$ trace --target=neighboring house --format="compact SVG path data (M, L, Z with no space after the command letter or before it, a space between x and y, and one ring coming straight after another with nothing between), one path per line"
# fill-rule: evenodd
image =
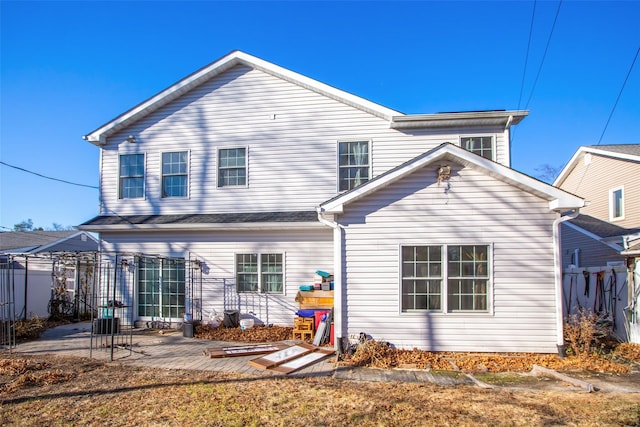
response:
M34 315L43 318L48 318L48 305L51 298L54 278L64 267L66 275L76 268L76 257L78 253L96 252L99 245L97 239L89 233L82 231L75 230L71 231L38 231L0 232L0 287L2 291L0 295L4 307L13 306L11 312L3 312L3 318L30 318ZM68 269L63 265L69 263L60 261L70 257L74 259ZM69 279L69 285L74 279L73 274Z
M578 149L556 179L554 185L586 199L586 205L579 216L562 224L562 265L565 271L564 285L565 307L568 313L575 313L582 307L594 312L611 323L613 333L622 339L638 342L640 335L638 317L637 272L634 276L633 267L627 272L633 244L640 236L640 144L583 146Z
M510 169L510 128L525 118L527 111L490 111L405 115L236 50L173 85L83 137L100 148L100 214L79 228L100 233L103 253L135 272L122 299L133 307L136 321L166 320L178 323L194 298L201 310L237 310L264 323L291 325L297 309L296 296L300 285L312 283L317 269L334 274L334 320L336 344L363 333L400 347L436 350L555 352L562 343L562 306L557 233L563 212L581 209L583 199ZM203 278L193 293L193 265L197 266Z
M563 224L562 238L563 266L596 267L618 264L622 265L624 257L619 253L625 249L626 241L631 237L640 235L640 144L583 146L576 152L554 182L555 186L584 198L587 202L579 217Z

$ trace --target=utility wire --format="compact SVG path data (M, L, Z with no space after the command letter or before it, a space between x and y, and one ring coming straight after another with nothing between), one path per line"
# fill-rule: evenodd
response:
M526 52L525 61L522 79L521 83L521 87L518 102L518 111L520 108L523 92L525 80L526 73L527 69L531 43L533 30L535 14L537 1L535 0L534 1L531 19L530 29L527 48Z
M634 67L636 61L640 52L640 47L639 47L632 62L625 79L619 92L615 102L609 115L604 128L596 145L600 145L607 128L617 106L618 102L620 99L627 82Z
M536 87L546 56L555 27L563 0L560 0L553 23L547 42L543 55L542 59L535 78L534 83L532 88L528 99L524 109L526 110L532 97Z
M640 52L640 46L636 52L636 53L619 92L615 102L610 113L604 128L596 145L600 145L600 144L615 110L631 73ZM588 169L591 163L586 165L576 189L579 189L586 175Z
M64 180L43 175L17 166L11 165L5 162L1 161L0 160L0 164L28 173L47 179L56 181L72 185L91 188L96 189L100 187L83 184L76 183Z

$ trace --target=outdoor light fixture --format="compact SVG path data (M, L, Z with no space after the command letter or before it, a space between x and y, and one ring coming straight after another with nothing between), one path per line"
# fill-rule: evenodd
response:
M132 135L129 135L126 139L127 142L131 143L135 143L136 141L136 137Z

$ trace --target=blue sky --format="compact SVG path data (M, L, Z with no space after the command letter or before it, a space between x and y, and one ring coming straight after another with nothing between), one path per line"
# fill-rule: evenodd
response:
M313 2L309 1L260 2L84 1L0 1L0 161L57 179L88 186L79 186L43 178L0 164L0 230L30 218L36 226L77 225L98 215L98 183L100 150L80 137L196 70L237 49L406 114L495 109L530 109L530 116L514 129L512 144L512 168L536 177L542 165L563 166L580 145L640 143L640 58L628 74L640 44L640 2L585 2L564 0L555 21L559 1L537 1L528 1L472 2L400 1ZM602 133L627 75L628 79L602 139Z

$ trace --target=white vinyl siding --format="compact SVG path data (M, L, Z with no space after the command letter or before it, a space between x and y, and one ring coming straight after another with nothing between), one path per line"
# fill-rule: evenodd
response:
M370 170L372 178L445 142L458 143L461 129L402 132L389 127L388 121L258 70L237 66L205 83L109 138L101 152L102 172L101 180L102 194L101 215L171 214L311 210L320 203L336 195L338 178L338 141L371 141ZM154 177L148 177L146 192L148 200L119 201L114 193L117 186L118 150L131 149L132 144L125 142L126 135L136 135L135 149L147 151L147 171L154 171ZM160 198L160 152L190 150L189 179L189 198ZM246 191L227 191L217 183L218 160L217 149L251 147L247 155L249 180ZM506 133L500 129L464 129L465 134L496 135L496 154L499 162L508 164Z
M344 229L345 300L348 306L343 315L346 328L342 335L347 336L365 332L377 339L388 341L401 348L418 348L437 351L509 351L556 352L556 335L552 222L558 216L548 210L548 202L473 169L450 163L452 170L449 188L438 184L436 172L441 162L424 167L403 179L346 206L339 220ZM487 300L488 312L401 312L401 296L397 285L402 279L401 262L399 246L482 245L490 244L488 263L491 281Z
M108 252L142 253L201 260L203 267L202 280L202 308L205 318L213 308L220 313L226 310L238 310L241 316L253 316L257 321L276 325L291 326L299 305L295 300L300 285L313 283L315 270L331 271L333 266L332 233L330 229L315 228L311 229L268 231L261 230L205 232L201 231L193 231L154 233L134 232L102 233L104 250ZM235 254L248 253L283 254L283 291L279 293L237 293L235 274L236 264Z

